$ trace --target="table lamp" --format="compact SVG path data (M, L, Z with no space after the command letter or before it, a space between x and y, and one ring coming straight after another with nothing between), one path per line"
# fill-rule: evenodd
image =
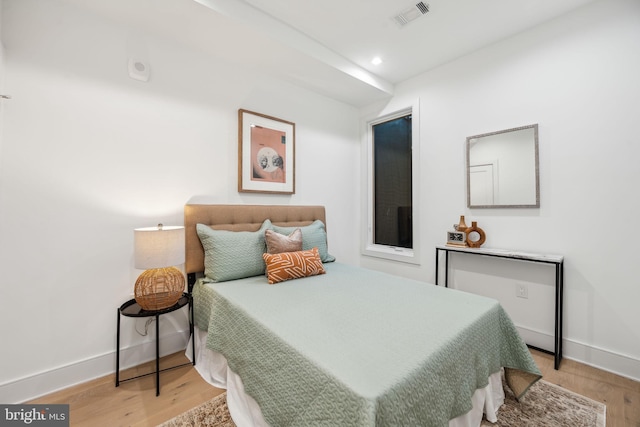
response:
M185 231L183 226L164 226L159 223L157 227L149 227L134 229L134 236L135 269L146 269L136 280L134 291L135 301L145 310L159 310L173 306L180 298L184 291L185 282L184 275L176 266L185 263Z

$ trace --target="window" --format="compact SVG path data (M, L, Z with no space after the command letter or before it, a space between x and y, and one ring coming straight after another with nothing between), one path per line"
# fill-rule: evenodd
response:
M364 245L364 254L407 262L417 263L416 246L416 226L417 186L418 152L417 148L418 134L417 105L410 108L372 120L367 123L367 152L368 188L366 241Z

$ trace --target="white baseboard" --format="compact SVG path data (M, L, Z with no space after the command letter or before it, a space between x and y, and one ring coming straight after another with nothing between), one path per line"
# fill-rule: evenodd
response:
M609 350L587 345L576 341L568 340L564 340L564 347L563 352L565 357L582 363L591 366L640 382L640 360L631 356L613 352Z
M0 384L0 402L7 404L16 404L26 402L57 391L98 378L115 373L116 353L114 348L114 351L93 357L15 380ZM120 370L142 364L155 359L155 341L149 341L120 349ZM165 356L186 349L189 338L189 330L177 331L161 337L160 355Z
M577 340L563 338L563 358L571 359L590 366L628 378L636 381L640 381L640 360L636 358L576 341ZM524 340L529 344L546 350L553 351L554 347L554 337L548 333L519 326L517 328Z

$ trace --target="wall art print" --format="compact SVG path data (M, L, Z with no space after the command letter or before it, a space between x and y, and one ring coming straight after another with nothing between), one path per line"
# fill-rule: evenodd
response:
M251 111L240 109L238 113L239 143L239 161L238 192L247 192L295 194L295 123Z

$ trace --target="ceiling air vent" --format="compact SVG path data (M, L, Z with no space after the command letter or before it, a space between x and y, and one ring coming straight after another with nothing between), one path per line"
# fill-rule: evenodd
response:
M419 2L410 8L400 13L393 18L396 23L401 27L418 18L424 15L429 12L429 5L423 2Z

